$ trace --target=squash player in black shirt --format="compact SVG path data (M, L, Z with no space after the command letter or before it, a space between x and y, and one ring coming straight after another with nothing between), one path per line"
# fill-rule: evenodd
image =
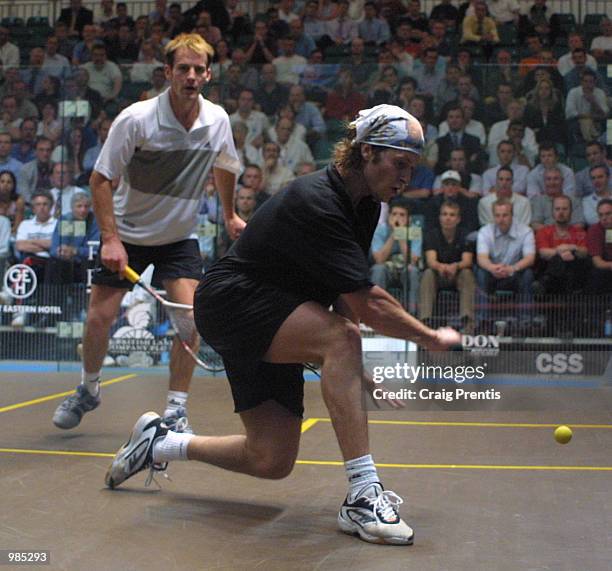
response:
M323 170L299 178L260 207L230 251L207 271L196 292L194 308L197 326L203 338L223 356L235 404L245 428L245 435L221 436L197 436L169 431L155 412L145 413L137 422L128 443L119 450L107 473L106 482L112 489L142 469L163 470L169 460L198 460L229 470L263 478L278 479L290 474L298 454L303 408L303 362L321 363L321 388L345 463L350 488L337 518L340 529L370 542L407 545L413 542L413 530L399 517L398 508L403 499L381 485L369 448L367 418L361 399L362 383L373 388L372 379L364 379L359 324L360 320L384 335L412 340L431 350L444 349L461 342L458 332L448 328L432 330L407 313L391 295L368 280L368 252L382 202L387 202L408 183L424 143L420 122L397 106L381 105L360 112L349 128L348 137L337 144L333 163Z

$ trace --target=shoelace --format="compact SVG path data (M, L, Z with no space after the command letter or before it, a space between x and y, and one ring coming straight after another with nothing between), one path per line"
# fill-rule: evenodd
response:
M162 487L155 477L155 472L160 472L166 480L171 481L172 480L167 473L168 462L164 462L162 463L152 463L150 467L149 472L145 481L145 487L149 487L154 482L160 490ZM173 429L174 432L183 432L188 425L188 419L183 416L178 418Z
M380 522L382 517L385 520L397 519L399 517L397 511L398 506L403 503L403 499L394 492L390 490L386 490L381 492L373 502L373 508L376 519ZM379 517L378 512L380 509L381 516Z

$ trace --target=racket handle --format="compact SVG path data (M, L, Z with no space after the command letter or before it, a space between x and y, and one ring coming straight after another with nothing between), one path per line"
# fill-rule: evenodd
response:
M140 275L136 272L135 272L129 265L125 267L124 272L124 276L131 282L135 284L140 280Z

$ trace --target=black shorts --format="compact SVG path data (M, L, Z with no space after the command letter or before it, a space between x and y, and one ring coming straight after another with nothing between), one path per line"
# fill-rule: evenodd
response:
M309 300L303 296L281 290L272 285L233 271L230 263L223 260L207 272L196 290L194 308L196 324L201 335L223 358L235 405L235 412L242 412L251 409L268 400L274 400L298 417L303 417L303 367L302 363L286 364L272 364L262 360L280 326L298 306Z
M162 282L167 279L188 278L196 280L200 280L202 276L202 259L200 254L198 241L193 238L169 244L154 246L135 245L122 242L128 255L128 264L139 274L143 272L149 264L154 264L155 268L152 282L155 287L162 287ZM112 272L101 263L100 250L96 258L95 269L92 279L93 284L125 289L131 289L134 285L126 279L120 279L118 273Z

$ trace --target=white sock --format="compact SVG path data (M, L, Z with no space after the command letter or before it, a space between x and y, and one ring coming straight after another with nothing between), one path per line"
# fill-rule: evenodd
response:
M369 454L364 456L346 461L345 467L349 484L349 498L354 498L355 495L368 484L380 482L372 456Z
M169 390L167 396L167 403L165 411L164 416L166 416L180 408L186 408L188 396L187 392Z
M97 396L100 391L100 371L89 373L82 369L81 374L81 385L85 386L89 393L93 396Z
M174 460L188 460L187 455L187 448L190 441L194 436L193 434L180 433L168 431L167 435L163 438L158 439L153 446L153 461L157 463L173 461Z

